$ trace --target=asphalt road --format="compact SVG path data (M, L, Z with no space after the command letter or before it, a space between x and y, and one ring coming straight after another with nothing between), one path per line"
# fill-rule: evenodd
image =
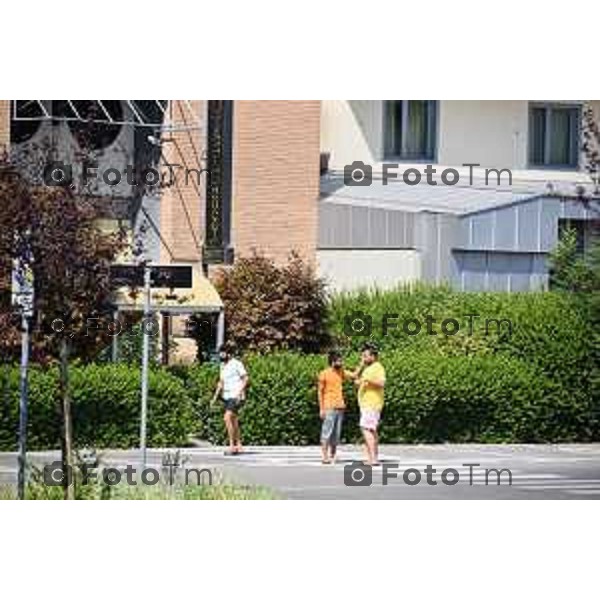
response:
M339 462L335 465L321 465L318 447L248 447L242 456L225 457L222 448L214 447L185 448L180 451L187 461L179 472L182 477L185 469L210 468L215 480L270 487L279 497L296 499L600 499L600 444L584 445L388 445L381 448L382 466L374 468L370 473L351 463L361 459L361 449L356 446L344 446L339 449ZM139 451L103 451L102 456L103 465L121 468L131 464L140 473ZM16 453L0 453L0 485L13 485L16 480ZM148 467L157 468L165 479L167 471L160 467L167 450L152 449L148 453ZM29 459L40 468L58 458L58 452L30 453ZM368 483L370 475L372 485L346 485L352 475L353 483ZM190 471L189 479L194 482L196 475ZM420 482L411 486L419 477Z

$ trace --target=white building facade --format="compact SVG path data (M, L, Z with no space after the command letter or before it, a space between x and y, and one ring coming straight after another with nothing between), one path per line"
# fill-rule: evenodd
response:
M589 243L600 218L597 191L585 169L582 139L584 109L590 106L597 120L600 115L600 101L480 101L391 100L385 101L322 101L321 146L327 168L322 177L317 260L320 272L336 290L363 287L387 288L414 281L450 284L459 289L522 291L547 288L548 281L547 255L557 243L560 229L569 224L577 229L583 247ZM358 180L352 180L351 165L357 167Z

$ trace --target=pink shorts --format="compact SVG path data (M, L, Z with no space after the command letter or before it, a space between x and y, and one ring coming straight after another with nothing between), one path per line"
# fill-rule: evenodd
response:
M370 430L376 431L378 427L380 419L380 411L374 410L367 410L361 410L360 417L360 428Z

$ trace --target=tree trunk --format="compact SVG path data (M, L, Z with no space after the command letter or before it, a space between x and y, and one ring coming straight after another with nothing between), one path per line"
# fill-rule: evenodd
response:
M61 340L60 353L60 381L61 403L62 431L61 440L62 458L65 474L63 481L64 499L71 500L75 499L74 475L73 466L73 444L72 433L71 402L69 382L68 364L69 358L69 341L65 335Z

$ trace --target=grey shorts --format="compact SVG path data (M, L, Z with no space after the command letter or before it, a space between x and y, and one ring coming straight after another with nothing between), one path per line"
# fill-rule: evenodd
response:
M345 411L338 409L327 410L322 422L321 435L321 443L327 443L333 445L337 445L341 439L341 435L344 413Z
M236 415L241 407L242 403L239 399L233 398L224 399L226 398L222 399L225 412L230 411Z

